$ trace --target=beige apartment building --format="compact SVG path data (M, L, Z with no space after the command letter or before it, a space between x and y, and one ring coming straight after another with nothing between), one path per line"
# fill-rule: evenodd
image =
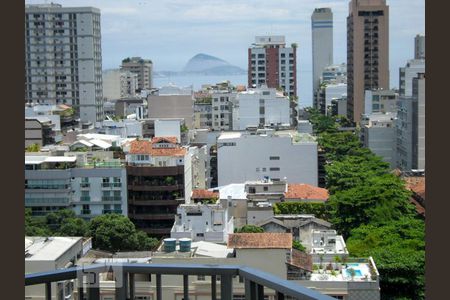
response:
M349 14L347 18L347 69L348 83L347 87L348 109L348 116L356 122L359 122L364 109L364 91L381 88L385 89L389 89L389 8L386 4L386 0L351 0L349 4Z
M122 60L121 70L130 72L138 75L138 89L147 89L147 90L151 89L153 84L152 79L152 73L153 65L152 61L147 59L143 59L140 57L133 57L129 58Z

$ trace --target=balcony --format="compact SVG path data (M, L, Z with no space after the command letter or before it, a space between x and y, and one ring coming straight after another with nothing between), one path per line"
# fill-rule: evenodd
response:
M173 212L175 213L129 213L129 217L130 219L141 220L174 220L175 218L175 214L177 213Z
M102 196L102 201L120 202L122 201L122 197L120 196Z
M102 183L102 188L121 188L122 184L120 182L118 183Z
M92 200L91 199L90 196L81 196L80 199L80 201L84 201L88 202Z
M122 210L121 209L117 209L113 210L109 209L107 210L102 210L102 214L107 214L111 213L116 214L122 214Z
M124 264L96 264L80 267L75 267L47 272L25 274L25 286L44 284L45 299L52 299L52 283L67 280L76 280L78 294L87 294L89 300L99 300L102 287L96 280L92 282L84 282L83 277L98 278L100 274L113 271L116 282L114 290L115 299L135 299L135 274L154 274L156 278L155 292L157 300L162 300L162 292L163 288L162 275L183 276L183 293L184 299L189 299L189 276L211 276L210 286L211 300L217 300L219 295L221 300L231 300L233 296L233 278L239 276L244 280L245 299L264 299L265 288L275 291L276 299L280 300L290 297L296 299L325 300L332 300L333 298L302 286L294 282L282 279L269 273L256 269L244 266L234 265L171 264L138 264L128 263ZM217 282L217 275L221 278L218 291Z
M179 198L177 199L157 200L142 200L128 199L128 203L129 205L142 206L160 206L175 205L184 204L184 198Z
M81 214L84 215L90 215L91 214L91 210L89 209L83 209L82 211L81 209Z
M128 185L128 190L139 191L174 191L183 190L184 186L180 184L168 185L158 185L154 186L148 185L130 184L132 185Z

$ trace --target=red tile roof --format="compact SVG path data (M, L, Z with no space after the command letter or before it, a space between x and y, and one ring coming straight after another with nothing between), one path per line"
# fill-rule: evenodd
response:
M130 149L129 153L132 154L150 154L152 147L152 145L150 141L146 140L135 140L130 143Z
M184 156L186 153L186 149L178 146L175 148L153 148L152 146L152 142L145 140L136 140L131 142L130 149L130 154L147 154L151 156Z
M403 179L405 180L406 184L406 188L410 190L420 196L421 198L425 199L425 177L404 177Z
M178 142L177 137L171 136L169 137L155 137L152 139L152 143L165 142L175 144L179 143Z
M228 242L228 248L248 249L261 249L265 248L278 249L292 249L292 234L288 233L235 233L229 235Z
M193 189L191 198L194 199L209 199L213 198L216 199L219 197L219 193L203 189L197 189L199 190L194 190Z
M327 201L329 197L329 194L327 189L317 187L307 184L288 184L288 190L285 194L285 199L299 199L316 200L320 200Z
M313 271L312 264L313 266L312 260L312 256L308 254L298 250L294 249L292 249L290 259L286 262L298 268L312 272Z

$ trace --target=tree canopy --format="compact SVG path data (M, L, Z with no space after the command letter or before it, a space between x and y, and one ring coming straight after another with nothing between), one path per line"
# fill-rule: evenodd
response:
M264 231L265 230L261 227L253 225L244 225L243 227L239 228L235 228L234 232L237 233L263 233Z

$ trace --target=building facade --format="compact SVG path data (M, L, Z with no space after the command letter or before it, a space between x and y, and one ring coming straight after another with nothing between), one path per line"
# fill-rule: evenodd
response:
M349 4L349 15L347 18L347 62L348 86L347 90L348 108L348 117L358 123L364 110L364 91L381 88L385 89L389 89L389 8L386 4L386 0L352 0Z
M249 89L246 91L238 93L233 108L233 130L245 130L250 127L279 126L285 126L289 127L294 122L291 118L291 109L289 97L284 96L273 88L261 87L262 88Z
M414 40L414 50L415 56L414 54L414 59L425 59L425 35L417 34Z
M67 104L73 106L81 121L94 123L103 120L102 69L100 16L100 10L92 7L62 7L60 4L25 5L25 102L29 103L52 104Z
M296 44L292 44L292 47L286 47L285 36L256 36L254 44L248 50L248 87L257 87L264 85L270 88L282 89L288 96L297 96L297 85L296 54Z
M125 168L117 161L111 161L111 163L92 167L81 167L82 163L76 164L77 156L39 156L25 156L25 207L30 208L33 216L41 216L60 209L72 209L77 216L87 219L108 213L127 215L127 189Z
M413 79L413 97L401 97L399 98L397 130L397 167L403 171L409 171L417 169L421 170L425 170L425 77L424 73L419 73L417 77Z
M396 113L397 107L398 93L393 90L386 90L379 89L375 90L369 90L365 91L365 103L364 114L369 115L373 113L388 113L386 112Z
M324 68L333 64L333 14L330 8L316 8L311 16L312 38L312 51L313 73L313 92L318 89L320 82L320 77Z
M313 137L307 134L300 134L293 131L280 131L275 133L259 134L254 135L244 132L229 132L223 133L217 138L218 158L218 186L234 183L244 182L250 180L260 180L267 176L275 181L284 179L289 183L305 183L317 186L318 182L317 149L317 143ZM277 145L274 149L273 145Z
M339 99L347 94L347 68L345 63L338 65L329 65L324 68L323 69L319 78L319 85L314 91L313 107L319 110L320 113L325 115L329 114L333 99Z
M382 113L378 112L368 115L364 115L361 120L361 137L364 147L369 148L375 154L381 157L386 162L390 164L390 168L393 169L396 167L396 154L397 136L396 119L397 121L396 113Z
M415 59L413 60L408 60L407 64L403 67L399 69L400 74L399 75L399 95L402 96L409 97L413 96L412 91L413 78L417 76L419 72L420 74L425 72L425 59Z
M122 64L120 68L123 71L128 71L134 74L137 74L137 85L139 90L149 90L153 87L152 74L153 65L152 61L147 59L143 59L140 57L133 57L122 60Z
M113 69L109 70L106 70L102 72L103 80L103 97L107 100L115 100L127 97L134 97L138 88L138 74L127 71L122 71L118 69Z

